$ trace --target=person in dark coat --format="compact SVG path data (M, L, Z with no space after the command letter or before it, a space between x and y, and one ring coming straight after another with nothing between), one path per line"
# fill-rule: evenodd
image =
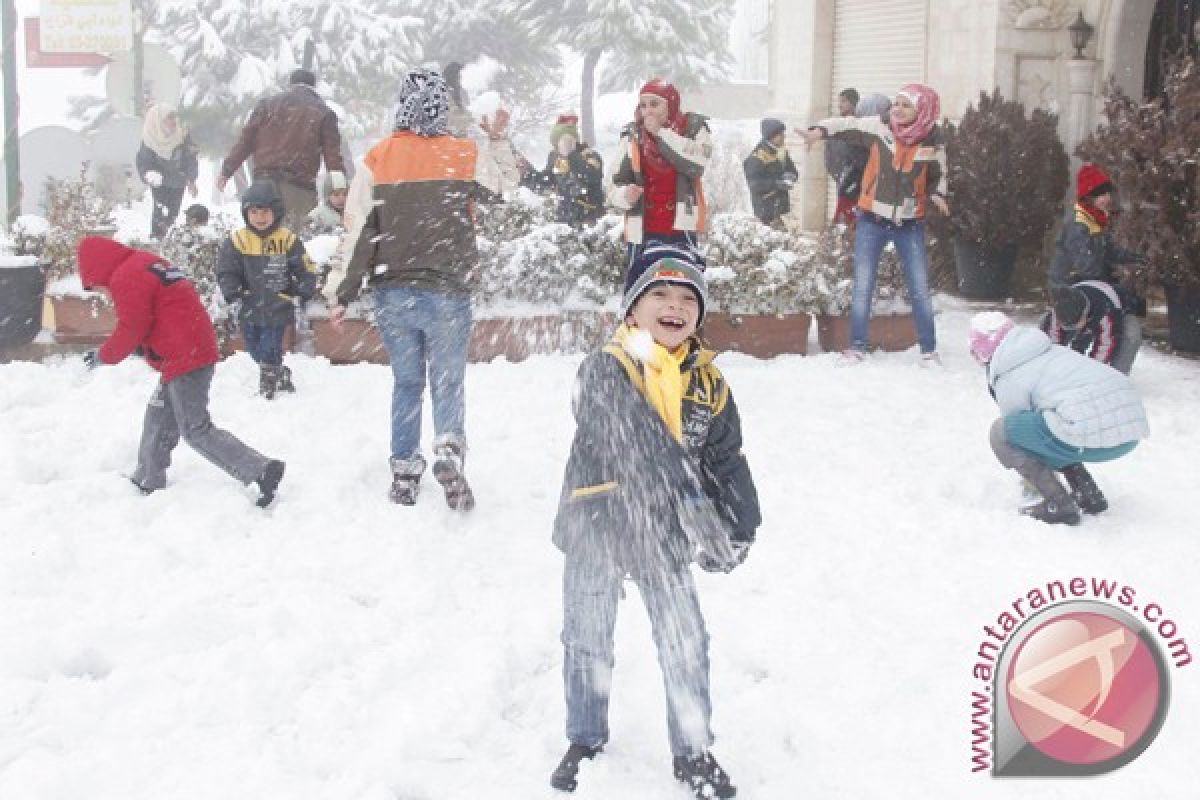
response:
M1071 287L1057 287L1051 291L1053 302L1041 321L1040 328L1053 342L1070 348L1086 356L1110 365L1119 347L1123 326L1124 314L1119 297L1112 286L1101 281L1083 281Z
M260 394L270 400L277 391L295 392L289 368L283 366L283 339L287 328L295 319L295 298L306 301L316 293L317 269L307 255L300 238L282 224L285 208L275 185L271 180L254 183L243 195L241 205L246 227L234 231L222 246L217 269L218 284L225 302L235 307L247 350L260 366Z
M317 93L315 76L310 70L296 69L290 76L288 89L259 101L248 118L237 141L223 162L215 186L222 192L227 182L248 158L253 159L253 176L255 180L269 179L276 182L290 217L277 221L297 231L302 229L309 212L317 206L316 178L323 161L327 171L346 174L337 116Z
M857 203L862 173L866 163L867 149L844 139L833 138L825 142L824 159L827 174L836 183L837 201L833 222L854 225L854 208ZM859 101L859 94L855 88L847 88L838 93L838 116L847 117L856 116L856 108Z
M206 459L245 485L257 484L260 493L256 504L264 508L272 502L284 472L284 462L267 458L213 424L208 411L209 390L219 356L213 324L190 280L156 254L131 248L104 237L84 237L77 250L81 281L85 289L107 288L115 306L117 323L113 332L99 349L84 356L89 366L118 363L138 351L149 365L162 375L146 409L137 466L130 480L145 495L164 488L172 453L181 438Z
M1048 281L1050 289L1070 286L1083 281L1102 281L1111 285L1117 291L1124 312L1120 344L1111 361L1111 366L1128 375L1143 339L1140 319L1146 315L1146 301L1135 291L1134 274L1136 266L1146 262L1141 254L1117 246L1109 227L1114 208L1115 186L1107 175L1093 164L1083 164L1077 176L1077 200L1073 208L1067 212L1056 241L1056 251L1049 270Z
M197 193L196 181L198 172L197 150L189 134L180 124L176 110L172 107L160 104L152 106L147 110L143 126L142 139L135 161L137 171L143 182L150 187L153 200L151 219L151 236L160 240L177 219L185 190L194 198Z
M550 779L555 789L574 790L580 761L596 757L608 739L608 711L617 602L626 575L638 586L648 612L666 684L668 727L674 774L699 797L732 798L736 790L711 754L708 637L689 565L694 559L707 571L728 572L744 561L761 520L754 482L743 453L739 415L727 382L694 334L703 321L707 298L703 274L684 249L647 248L634 266L637 276L621 301L624 320L607 346L583 360L576 379L573 408L577 426L566 470L552 541L564 552L564 685L566 697L568 750Z
M762 139L751 154L744 161L743 166L751 196L754 214L765 224L782 228L782 217L790 211L790 193L798 178L798 172L785 147L786 125L778 119L766 118L760 124Z
M588 225L600 218L604 212L603 163L600 154L579 139L578 117L569 114L559 116L550 132L551 148L545 169L540 171L530 170L522 180L523 184L537 191L554 191L558 196L557 221L577 227Z

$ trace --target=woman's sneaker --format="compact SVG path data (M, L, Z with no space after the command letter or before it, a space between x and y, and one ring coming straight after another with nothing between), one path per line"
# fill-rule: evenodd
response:
M866 360L867 354L861 350L851 348L843 351L835 364L840 367L853 366L861 363Z
M551 776L550 783L553 788L563 791L572 792L578 787L577 776L580 763L583 759L592 759L602 751L602 747L590 747L572 743Z
M685 757L676 756L673 760L673 771L676 779L688 785L695 797L705 800L732 798L736 796L736 788L730 781L729 775L719 765L710 753L706 752L700 755Z

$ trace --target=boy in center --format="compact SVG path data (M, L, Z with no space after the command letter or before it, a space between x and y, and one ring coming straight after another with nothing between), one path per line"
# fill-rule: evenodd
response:
M617 605L626 575L639 588L650 619L666 688L668 729L674 775L698 797L734 798L736 789L711 754L708 636L689 564L694 560L706 571L727 572L743 562L761 519L756 490L743 453L739 415L728 385L695 333L704 320L707 294L703 273L689 250L663 245L647 247L636 260L622 304L623 323L603 350L586 357L579 370L572 404L577 425L554 529L554 543L565 553L563 646L568 748L550 781L556 789L573 791L581 761L598 755L609 737L608 716Z

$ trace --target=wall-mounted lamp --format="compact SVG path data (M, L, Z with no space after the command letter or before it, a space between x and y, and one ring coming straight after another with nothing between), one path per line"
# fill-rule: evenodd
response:
M1067 28L1070 34L1072 45L1076 50L1073 59L1084 59L1083 51L1087 46L1094 32L1094 27L1084 19L1080 10L1075 21L1070 24Z

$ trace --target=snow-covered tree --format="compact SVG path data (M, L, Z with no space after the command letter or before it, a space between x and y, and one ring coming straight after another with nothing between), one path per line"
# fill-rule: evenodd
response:
M728 40L733 18L733 0L641 0L635 4L627 0L513 0L520 14L531 22L537 34L548 40L559 42L583 56L581 75L581 133L590 142L596 141L592 107L598 70L601 91L628 90L657 75L665 78L682 88L727 76L732 63Z

